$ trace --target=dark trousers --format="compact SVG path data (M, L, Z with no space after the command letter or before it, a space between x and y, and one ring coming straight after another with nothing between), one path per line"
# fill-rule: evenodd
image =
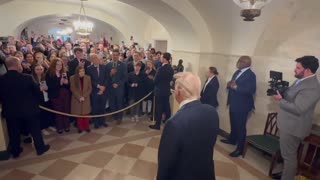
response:
M93 115L97 115L104 114L105 112L106 100L106 96L105 94L101 95L97 95L96 92L92 92L95 93L91 95L91 114ZM105 117L100 117L96 118L92 118L92 120L96 128L97 127L102 126L105 122Z
M54 114L52 113L41 109L40 112L39 117L40 115L40 121L41 129L45 129L49 127L50 126L54 126L55 123L54 122L53 117L54 119ZM44 102L42 105L47 108L51 109L51 104L48 100L48 102Z
M169 99L170 96L155 96L155 116L156 124L154 124L158 127L160 127L162 118L162 114L165 113L166 117L166 119L170 118L171 114L171 111Z
M243 151L246 138L246 132L247 134L246 125L248 116L248 112L235 112L229 111L230 115L230 120L231 130L229 138L229 142L230 141L234 143L237 143L237 150Z
M122 109L123 107L123 102L124 94L122 89L118 88L116 89L112 89L109 95L109 104L111 112L114 112ZM120 113L114 114L113 117L115 120L122 119L123 115L123 114L121 111Z
M8 129L9 137L9 142L11 150L10 150L13 155L19 155L20 151L20 141L21 129L25 124L26 126L33 138L35 147L37 152L38 152L42 151L44 147L44 143L40 127L40 122L38 118L40 116L36 114L37 115L30 116L26 116L22 118L9 118L9 116L6 120Z
M67 113L70 113L70 94L68 90L63 88L61 88L58 97L54 98L51 99L52 106L54 110ZM70 128L69 117L57 114L56 113L55 119L56 127L57 131L60 131L64 129L68 129Z

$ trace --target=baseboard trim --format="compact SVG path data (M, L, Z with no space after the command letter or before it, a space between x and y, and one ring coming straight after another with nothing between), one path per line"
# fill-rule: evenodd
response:
M4 150L6 151L0 151L0 161L8 160L10 158L10 154L8 150Z

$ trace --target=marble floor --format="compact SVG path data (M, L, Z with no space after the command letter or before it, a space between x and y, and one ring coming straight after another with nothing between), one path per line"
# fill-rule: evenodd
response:
M30 144L23 145L24 150L21 156L17 159L11 159L7 161L0 161L0 180L58 180L62 179L67 180L154 180L157 172L157 152L161 135L161 131L150 130L148 127L150 121L144 119L137 123L126 120L120 125L110 122L108 128L94 129L89 133L82 132L80 135L75 128L71 132L60 135L52 131L50 135L44 136L46 142L52 146L49 152L41 156L36 156L35 152ZM258 180L268 179L267 174L270 162L268 158L250 147L245 158L232 158L227 155L232 151L234 147L223 144L218 140L214 151L215 169L217 180Z

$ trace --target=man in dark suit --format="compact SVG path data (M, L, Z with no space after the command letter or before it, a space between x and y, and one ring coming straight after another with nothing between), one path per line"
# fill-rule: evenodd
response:
M236 150L229 154L232 157L236 157L240 156L243 152L246 136L246 128L247 120L249 112L254 109L254 95L256 91L256 76L250 68L251 64L251 58L248 56L241 56L237 62L237 66L238 70L234 74L231 81L228 82L227 86L228 92L229 90L227 103L229 106L230 119L231 131L228 139L221 140L223 143L235 145L237 144Z
M298 163L297 160L297 154L300 143L311 133L312 124L314 117L314 113L317 103L320 98L320 88L319 81L315 73L319 66L319 62L317 58L313 56L305 56L300 58L296 59L295 76L297 79L291 87L285 92L283 96L278 92L272 97L279 102L280 107L278 112L277 125L279 128L280 146L281 154L284 160L284 165L282 177L276 176L273 177L274 179L291 180L295 178Z
M84 59L84 54L83 49L79 48L81 47L77 47L75 48L74 49L74 53L76 57L72 60L68 62L69 74L67 75L71 76L75 74L75 71L78 66L81 66L85 68L85 71L90 64L91 64L89 60Z
M159 147L158 158L158 167L157 180L214 180L215 178L213 155L214 147L219 129L219 118L215 108L209 105L200 103L199 98L201 85L200 78L188 72L175 74L176 81L174 94L176 100L180 105L179 109L175 115L168 120L163 131Z
M207 73L207 79L201 92L201 96L200 101L204 104L208 104L216 108L218 107L217 93L219 88L219 82L217 77L218 73L217 69L214 67L209 67L209 71Z
M115 49L112 54L112 61L108 63L106 67L107 71L108 81L107 89L109 90L108 94L110 108L112 112L117 111L123 108L124 94L124 87L125 83L127 80L127 68L125 64L119 61L119 57L120 53L119 50ZM121 124L122 120L123 113L121 111L120 113L114 114L113 117L117 122L117 124Z
M135 51L132 56L133 57L133 61L132 61L127 64L128 72L129 73L133 72L134 70L134 66L140 62L141 66L141 68L140 72L144 72L145 66L145 65L141 60L141 56L140 52Z
M102 64L100 64L100 60L97 54L90 54L90 60L94 63L87 68L87 73L91 78L92 87L91 100L91 114L96 115L103 114L105 113L105 109L107 98L106 89L108 76L106 70L106 66ZM105 117L100 117L98 118L93 118L94 128L98 128L101 126L107 127L108 126L105 122Z
M171 54L166 52L162 54L161 61L162 65L158 70L158 71L155 76L154 81L154 89L156 105L155 106L155 117L156 123L155 125L151 125L149 126L150 128L160 130L161 122L162 118L162 114L165 113L166 117L166 119L169 119L171 115L171 110L170 105L169 98L171 94L170 87L170 82L172 81L174 72L169 62L171 58Z
M21 74L22 70L21 64L20 60L15 57L10 57L6 59L6 65L9 71L4 75L0 77L0 82L1 86L6 88L0 88L0 100L3 104L3 114L6 119L8 129L9 137L9 141L11 153L15 159L17 158L23 150L20 144L20 139L21 129L24 124L26 124L33 138L35 147L38 155L45 153L50 147L49 145L45 145L42 136L40 126L40 121L37 117L39 112L39 98L41 94L39 86L34 82L31 76L23 74Z

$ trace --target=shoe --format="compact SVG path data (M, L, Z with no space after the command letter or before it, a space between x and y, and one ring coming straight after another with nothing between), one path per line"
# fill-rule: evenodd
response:
M12 156L14 158L18 158L23 151L23 149L24 148L20 147L17 153L13 153Z
M32 142L32 138L30 137L25 138L23 141L25 144L31 144Z
M108 124L107 123L103 123L102 126L107 127L108 127Z
M221 139L223 140L219 140L223 143L232 145L236 145L236 143L228 140L226 139Z
M229 156L234 157L238 157L243 154L243 152L239 150L237 150L233 151L233 152L229 154Z
M37 152L38 157L39 156L43 154L49 150L50 149L50 145L45 145L41 151Z
M160 127L155 125L149 125L149 128L157 130L160 130Z
M275 173L271 175L271 178L276 180L280 180L282 176L282 172L277 172L279 173Z
M79 134L82 133L82 130L79 129L78 132Z
M89 133L92 131L89 129L87 129L86 132Z
M57 130L58 134L62 134L63 132L63 130L58 130L58 132Z
M64 130L66 131L64 132L70 132L70 129L68 128Z

